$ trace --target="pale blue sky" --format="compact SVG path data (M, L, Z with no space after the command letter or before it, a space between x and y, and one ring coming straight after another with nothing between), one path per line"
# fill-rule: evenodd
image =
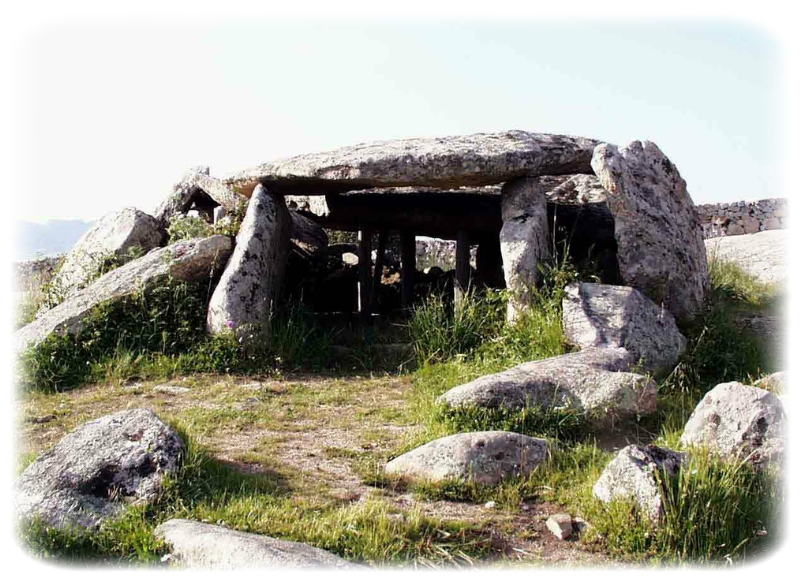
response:
M209 165L215 176L278 157L372 140L515 129L581 135L621 144L637 139L653 139L681 170L696 203L782 196L778 180L778 58L776 42L743 25L661 21L619 24L533 21L520 22L421 22L344 24L282 21L181 28L148 23L47 29L30 38L21 55L26 70L20 86L25 105L18 118L25 136L23 173L44 179L27 182L16 219L92 219L128 204L151 212L189 165ZM58 176L58 190L44 188L45 175Z

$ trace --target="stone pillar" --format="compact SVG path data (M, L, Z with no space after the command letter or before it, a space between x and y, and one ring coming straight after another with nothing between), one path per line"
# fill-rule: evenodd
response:
M414 298L414 286L416 266L416 256L415 233L411 230L403 230L400 235L401 239L400 245L402 258L401 267L402 305L404 308L412 305Z
M457 233L456 240L455 274L454 287L454 293L455 313L459 311L469 291L470 279L470 241L468 232L462 230Z
M236 239L236 246L212 295L208 306L207 321L207 330L215 334L232 332L242 339L244 343L262 343L268 340L271 315L280 297L291 244L292 223L283 196L271 193L259 184L254 190Z
M500 232L500 244L506 285L511 295L507 311L508 321L513 322L529 307L531 295L539 280L539 264L546 261L551 257L545 193L540 178L523 177L509 181L503 186L501 203L503 226Z
M503 265L498 236L495 232L482 236L477 247L476 258L476 271L474 281L475 285L493 288L505 288L505 282L503 272Z
M381 281L384 265L384 259L386 252L386 248L388 237L388 229L383 229L379 231L377 251L373 275L373 291L372 295L374 305L379 306L381 285Z
M358 290L358 300L359 312L362 317L366 319L370 317L373 294L371 270L371 263L372 231L365 229L358 231L358 267L359 271Z

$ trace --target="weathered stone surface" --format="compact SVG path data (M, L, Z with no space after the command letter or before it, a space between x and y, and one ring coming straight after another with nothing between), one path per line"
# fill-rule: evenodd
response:
M14 487L16 508L19 516L30 519L37 517L50 526L65 528L94 528L102 521L123 511L126 504L152 501L158 494L165 476L179 467L183 444L180 436L151 411L146 409L134 409L111 414L80 426L35 460L16 481Z
M776 372L758 380L754 385L772 392L787 392L791 394L798 394L801 396L808 396L808 370L785 370L781 372Z
M546 192L546 198L548 202L571 205L579 205L599 203L605 203L607 200L607 193L596 176L585 174L578 174L563 178L566 179Z
M186 214L195 205L206 212L210 212L210 218L213 222L213 211L217 205L222 206L226 211L231 213L235 212L244 201L244 197L236 192L228 185L218 179L211 177L208 167L193 167L186 172L179 183L175 184L170 195L156 208L154 215L161 225L167 228L173 217ZM250 195L248 190L244 195Z
M342 569L359 567L333 554L306 544L238 531L223 527L190 520L172 519L159 525L155 530L155 536L171 545L171 561L186 568L203 569Z
M207 319L208 332L221 333L233 331L240 336L258 342L265 340L268 333L270 315L282 289L292 227L292 221L282 196L272 194L259 185L250 200L236 240L236 245L209 303Z
M263 164L227 177L225 182L243 194L249 194L259 182L268 188L284 194L319 194L377 187L428 186L447 188L495 184L526 175L553 175L591 172L588 164L597 141L584 138L512 130L507 132L433 138L417 138L365 143L320 153L303 155Z
M785 410L788 421L788 427L791 432L791 436L792 440L808 443L808 398L794 394L785 394L777 397Z
M292 226L291 231L291 240L295 253L306 259L320 259L325 256L328 245L328 236L324 230L314 221L305 217L294 211L289 212Z
M714 238L705 241L708 257L737 263L742 269L764 282L771 283L785 283L788 272L787 254L788 248L788 230L776 230L743 235Z
M674 477L686 462L686 454L650 445L646 446L631 445L620 450L616 456L607 466L594 486L593 490L595 497L606 503L624 499L634 500L646 516L655 523L661 519L663 512L663 487L660 482L663 476Z
M15 332L14 343L18 352L37 345L52 333L64 334L69 333L75 334L82 330L85 318L101 303L127 297L159 281L170 278L188 282L201 282L218 274L230 254L232 246L230 238L218 235L207 238L183 241L166 247L153 250L146 255L102 276L86 288L79 291L69 299L45 313L33 322Z
M500 247L506 284L511 295L508 306L507 315L509 321L514 321L529 308L531 295L539 280L539 265L551 257L549 246L549 231L545 196L540 180L530 177L525 177L510 181L502 187L502 228L500 232Z
M756 466L764 466L780 459L785 447L785 413L780 400L772 393L762 389L744 385L737 382L731 382L718 385L706 394L688 420L681 438L682 445L703 446L725 458L736 457L748 460Z
M107 214L95 223L79 240L65 257L64 261L54 278L52 284L65 298L84 287L97 277L104 262L113 257L125 258L131 248L138 248L143 254L162 245L167 240L167 234L155 218L133 207L126 207L121 210Z
M392 460L385 467L386 473L412 480L441 481L446 480L460 480L486 485L492 485L511 477L528 475L547 458L547 444L545 440L505 431L484 431L458 434L434 440Z
M705 302L709 281L707 259L698 216L683 179L676 168L654 143L634 141L622 149L610 144L601 144L596 147L591 165L607 193L607 202L615 221L615 234L618 244L618 260L624 283L638 289L655 302L662 305L680 321L690 321Z
M567 339L582 349L598 347L624 348L631 352L641 367L650 372L664 372L673 368L686 347L686 339L678 330L673 316L659 307L635 289L629 287L583 283L575 283L566 287L562 305L564 329Z
M546 408L567 407L586 412L604 410L617 416L655 413L657 388L653 380L643 375L627 372L635 363L630 353L626 349L595 348L538 361L528 362L499 373L484 376L450 390L438 398L438 402L453 407L476 406L494 408L520 409L526 406Z
M572 518L569 514L554 514L547 519L546 524L549 531L560 540L565 540L571 536L574 530Z

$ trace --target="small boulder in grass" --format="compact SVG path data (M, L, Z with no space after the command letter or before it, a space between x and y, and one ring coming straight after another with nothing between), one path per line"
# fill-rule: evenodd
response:
M776 372L768 375L755 382L755 386L774 393L779 396L786 393L786 372L782 371L780 372Z
M573 520L569 514L554 514L547 519L546 524L547 528L560 540L566 540L574 533Z

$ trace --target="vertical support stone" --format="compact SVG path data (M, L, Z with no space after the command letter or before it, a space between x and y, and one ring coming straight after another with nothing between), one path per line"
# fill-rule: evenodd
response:
M455 312L459 311L469 291L470 279L470 239L467 231L462 230L457 233L456 242L456 256L454 290Z
M362 317L366 319L370 317L371 313L372 297L372 284L371 265L372 231L365 229L358 231L358 267L359 271L358 290L359 312Z
M501 203L503 226L500 232L500 247L503 263L504 274L507 288L511 294L507 311L508 321L513 322L529 307L531 295L539 280L539 265L551 257L545 192L540 177L523 177L509 181L503 186Z
M400 235L401 239L400 243L402 259L401 274L402 296L402 306L405 307L412 305L414 298L414 289L416 265L416 256L415 233L411 230L403 230Z
M373 291L372 296L374 305L378 307L380 303L381 280L384 266L384 258L386 253L386 249L388 237L388 229L383 229L379 231L376 259L373 275Z
M505 283L503 269L503 265L498 236L496 233L481 235L477 248L476 255L476 269L474 281L475 285L493 288L505 288Z

